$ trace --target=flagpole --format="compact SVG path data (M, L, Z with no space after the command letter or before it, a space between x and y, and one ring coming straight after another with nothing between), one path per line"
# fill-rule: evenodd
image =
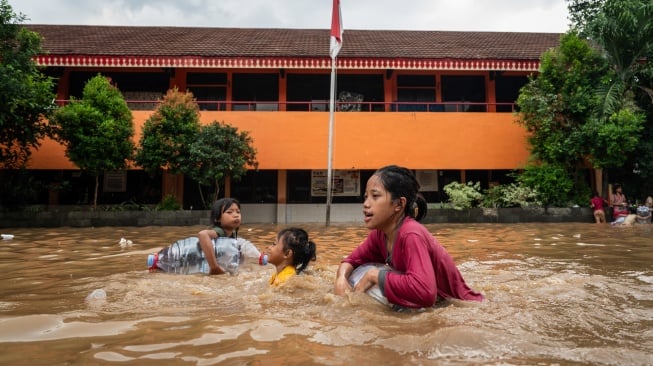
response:
M332 170L333 140L334 117L335 105L335 73L336 57L331 57L331 73L330 90L329 113L329 124L328 147L327 172L326 213L326 227L330 226L330 214L332 195Z
M332 195L332 167L334 122L336 83L336 58L342 44L342 38L343 32L340 8L340 0L333 0L330 39L330 46L329 53L331 57L331 75L330 90L329 113L328 160L327 165L326 210L326 226L330 226L330 214Z

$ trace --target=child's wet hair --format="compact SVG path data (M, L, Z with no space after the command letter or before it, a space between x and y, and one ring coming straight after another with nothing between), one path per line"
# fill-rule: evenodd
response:
M277 236L280 242L282 243L284 252L290 249L293 251L293 266L295 266L297 273L300 273L307 268L310 261L316 261L316 245L313 241L309 240L308 234L304 229L292 227L283 229L279 232Z
M240 206L241 207L240 203L237 199L233 198L222 198L215 201L212 206L211 215L210 219L212 224L217 226L222 227L220 220L223 213L227 210L235 203L240 210ZM235 231L237 234L237 229Z
M378 176L385 189L389 192L393 201L401 197L405 197L407 202L404 210L404 214L419 221L426 215L427 209L427 203L423 196L419 193L420 186L416 178L412 172L406 168L393 165L380 168L373 174Z

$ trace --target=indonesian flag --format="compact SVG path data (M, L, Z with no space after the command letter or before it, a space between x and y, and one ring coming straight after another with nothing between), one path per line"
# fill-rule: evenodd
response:
M342 38L343 32L341 15L340 8L340 0L333 0L332 17L330 37L330 54L331 58L335 58L339 52L342 45Z

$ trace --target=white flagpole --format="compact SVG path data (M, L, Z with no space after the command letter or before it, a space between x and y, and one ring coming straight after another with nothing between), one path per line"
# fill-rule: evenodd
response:
M326 226L330 226L330 214L332 195L332 167L333 145L334 114L335 110L336 58L342 44L342 22L340 8L340 0L333 0L330 39L330 47L329 51L331 58L331 76L330 91L329 114L328 158L327 169L326 216Z
M328 147L327 175L326 210L326 226L330 226L330 214L332 195L332 170L333 140L334 117L335 105L335 80L336 82L335 72L336 58L332 56L331 69L330 94L329 109L329 124Z

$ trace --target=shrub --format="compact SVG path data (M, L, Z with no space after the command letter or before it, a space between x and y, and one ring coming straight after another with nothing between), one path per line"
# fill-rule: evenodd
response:
M465 184L457 182L453 182L446 185L443 188L445 192L449 197L449 201L454 209L461 209L475 207L483 198L483 194L481 193L480 182L475 183L470 181Z
M541 202L538 199L538 193L534 189L513 183L503 185L499 185L492 187L487 190L483 199L483 207L493 207L497 208L502 207L537 207L541 206Z
M173 211L180 210L181 206L174 196L170 195L166 195L162 200L156 207L156 210L161 211L165 210L169 211Z

